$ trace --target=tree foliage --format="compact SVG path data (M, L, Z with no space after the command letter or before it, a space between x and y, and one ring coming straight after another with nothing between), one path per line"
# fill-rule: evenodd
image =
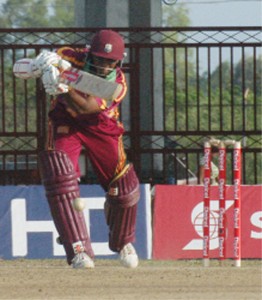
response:
M184 4L180 5L171 5L169 6L163 5L163 13L162 22L164 27L168 26L172 27L176 26L177 27L183 27L190 26L189 10L188 9Z
M56 27L74 27L74 1L68 0L8 0L0 6L0 28L25 28Z
M249 130L261 130L262 110L261 112L262 87L261 83L262 59L261 55L253 56L255 52L249 54L242 52L238 61L234 60L229 56L220 61L216 52L211 52L212 68L208 69L207 64L208 57L204 55L204 50L199 54L201 59L197 63L196 53L192 48L178 47L174 43L174 47L166 48L164 54L165 72L164 79L165 91L164 95L165 103L165 128L169 131L178 131L182 132L195 131L204 131L212 135L212 132L243 132L243 136L235 135L231 135L231 139L236 139L245 138L245 146L257 148L262 147L258 138L250 136L246 138L246 133ZM187 11L185 7L171 6L164 11L164 22L165 26L186 26L190 23L187 17ZM261 157L256 159L258 163L254 166L254 158L251 153L246 153L246 161L250 158L250 163L246 164L245 175L251 185L253 181L255 169L257 174L261 174ZM195 156L188 157L188 163L192 171L197 172L196 161ZM190 136L191 140L201 141L201 136ZM186 139L179 142L184 148L188 147ZM178 33L169 33L178 40ZM229 178L232 178L232 174L229 174ZM216 67L213 62L217 62ZM258 182L262 179L258 177Z

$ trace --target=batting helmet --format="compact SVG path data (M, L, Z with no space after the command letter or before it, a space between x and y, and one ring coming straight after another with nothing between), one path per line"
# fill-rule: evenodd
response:
M96 56L114 60L122 60L124 57L124 49L125 47L123 38L116 32L111 30L100 30L94 37L91 43L90 53Z

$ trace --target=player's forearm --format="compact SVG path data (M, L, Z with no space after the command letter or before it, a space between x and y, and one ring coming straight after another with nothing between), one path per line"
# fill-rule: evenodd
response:
M101 110L94 96L83 96L76 92L76 90L72 89L71 89L65 97L65 99L68 105L69 110L67 111L71 112L72 109L75 115L84 114L91 114L100 112Z

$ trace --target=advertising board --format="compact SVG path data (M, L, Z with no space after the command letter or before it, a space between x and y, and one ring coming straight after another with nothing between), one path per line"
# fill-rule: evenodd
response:
M155 190L153 228L153 259L175 259L202 258L203 252L203 186L187 186L165 185L156 185ZM241 233L242 243L242 258L262 258L262 207L261 186L241 186L241 216L242 228ZM219 258L218 220L219 214L219 192L217 186L211 186L210 219L210 258ZM233 224L234 203L233 186L227 186L226 189L226 239L226 258L233 258L233 247L234 243Z
M64 250L62 246L56 243L56 239L58 235L51 217L47 201L45 197L45 192L43 187L39 185L31 185L29 186L0 186L0 193L1 197L0 204L0 258L5 259L11 259L20 257L29 259L58 258L65 256ZM86 222L90 235L94 252L97 258L116 258L116 254L110 251L108 244L108 229L105 220L103 206L104 208L105 194L100 185L80 185L80 194L86 203L86 207L84 213ZM140 258L148 259L151 258L152 241L151 222L151 201L149 185L143 184L141 187L141 197L138 205L138 209L135 246Z

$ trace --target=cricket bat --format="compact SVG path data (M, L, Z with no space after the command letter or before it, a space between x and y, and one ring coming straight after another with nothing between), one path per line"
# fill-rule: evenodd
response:
M106 80L102 78L78 69L72 67L61 72L59 82L65 84L74 88L79 91L83 92L83 93L99 97L104 99L109 100L117 98L120 94L122 90L122 85L115 82L111 82Z

